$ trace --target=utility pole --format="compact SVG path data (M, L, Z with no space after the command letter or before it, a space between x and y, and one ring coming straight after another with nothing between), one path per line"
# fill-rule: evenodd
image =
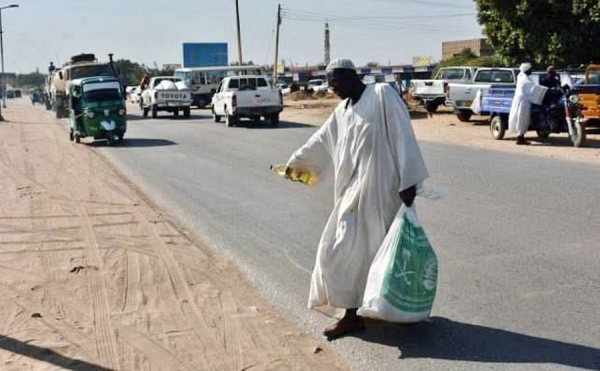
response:
M325 41L324 50L325 54L324 55L324 63L326 66L329 65L330 61L330 32L328 22L325 25L325 36L324 43Z
M273 84L277 84L278 72L279 43L279 39L281 20L281 6L282 5L278 4L277 13L276 37L275 46L275 60L273 74Z
M238 0L235 0L236 12L237 30L238 50L238 62L241 67L243 63L242 50L241 29L240 24L239 7Z
M17 4L10 4L12 5L5 6L0 8L0 51L1 63L2 77L1 81L2 89L2 107L6 109L6 78L4 68L4 59L3 42L3 38L2 17L1 19L2 10L12 8L16 8L20 6ZM0 121L4 121L3 117L0 109Z

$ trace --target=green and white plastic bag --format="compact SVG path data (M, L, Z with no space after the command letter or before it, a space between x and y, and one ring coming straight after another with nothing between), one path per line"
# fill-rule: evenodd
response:
M435 297L437 285L438 267L437 257L422 228L412 207L408 208L403 205L398 212L370 268L362 307L358 311L359 315L391 322L412 323L421 321L429 317Z

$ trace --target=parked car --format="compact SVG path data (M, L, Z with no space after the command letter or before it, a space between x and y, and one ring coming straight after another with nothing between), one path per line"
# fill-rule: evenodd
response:
M453 83L471 83L473 77L478 69L478 67L458 67L450 67L440 68L434 79L422 80L411 80L411 85L412 97L425 105L429 112L434 112L442 105L446 105L446 96L448 84Z
M312 79L314 80L309 80L308 83L306 90L310 92L328 92L329 88L328 83L326 80L320 79Z
M276 87L272 87L268 82L266 76L254 75L247 75L245 76L234 76L223 79L212 99L212 108L213 118L215 122L220 122L222 116L225 118L225 122L228 127L235 126L241 118L248 118L260 123L261 118L268 119L273 127L279 125L279 115L283 108L282 92Z
M446 105L452 105L459 120L465 122L469 121L474 112L472 111L471 107L478 93L484 94L488 92L491 87L511 87L516 85L516 80L519 70L511 68L481 68L476 71L472 82L468 83L449 83L447 87L447 98ZM483 111L479 113L486 115L486 112Z

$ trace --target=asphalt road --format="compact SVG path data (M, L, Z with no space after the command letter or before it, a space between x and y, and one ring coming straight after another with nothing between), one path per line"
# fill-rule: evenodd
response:
M424 142L422 146L431 175L429 185L450 189L453 197L436 202L417 200L419 215L440 260L440 280L432 321L417 325L372 324L364 334L335 341L332 345L359 370L554 370L575 368L600 370L600 167ZM316 337L333 320L306 308L310 273L312 269L318 240L332 206L332 186L328 181L314 188L288 182L269 172L269 164L286 161L290 154L310 136L314 128L284 122L279 129L265 126L228 128L209 119L208 112L195 110L191 120L175 119L165 114L155 120L141 118L137 109L133 109L125 144L111 148L99 143L93 146L134 180L156 201L178 216L211 246L224 251L236 260L269 301L290 315L307 331L313 331Z

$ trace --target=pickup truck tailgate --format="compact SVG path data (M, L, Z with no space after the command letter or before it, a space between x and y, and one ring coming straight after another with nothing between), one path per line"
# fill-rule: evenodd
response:
M258 90L239 92L237 93L238 97L238 107L267 107L276 106L280 104L279 99L277 92L265 89L266 90Z
M442 96L445 94L445 88L443 80L415 80L413 84L413 96L423 97L427 97Z
M191 95L189 91L175 91L169 90L165 91L157 90L157 100L161 101L174 102L184 102L191 101Z

